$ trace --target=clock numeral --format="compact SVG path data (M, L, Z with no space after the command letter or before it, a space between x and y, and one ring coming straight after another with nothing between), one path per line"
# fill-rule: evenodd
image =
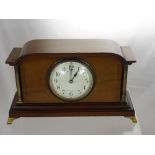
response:
M73 97L73 93L71 92L69 92L69 96L72 97Z
M64 71L65 73L66 70L65 66L64 68L63 66L62 71Z
M86 76L86 74L87 73L83 72L83 76Z
M60 76L60 73L58 72L56 72L56 77Z
M86 87L85 84L83 88L85 91Z
M73 64L72 66L72 62L70 66L69 64L69 70L73 70L74 66Z
M56 79L54 79L54 82L57 83L59 81Z
M81 92L82 91L78 90L79 94L81 94Z
M60 89L60 86L57 86L57 89Z
M63 95L65 92L65 90L62 90Z
M88 84L88 79L86 79L85 80Z

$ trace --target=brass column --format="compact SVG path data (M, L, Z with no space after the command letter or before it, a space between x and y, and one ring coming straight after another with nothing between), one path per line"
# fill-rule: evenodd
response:
M127 78L128 66L129 65L125 64L123 66L123 80L122 93L121 101L124 102L126 101L126 94L127 82Z
M16 103L23 103L22 98L21 89L20 78L19 67L16 66L15 69L15 77L16 81L17 93L17 99Z

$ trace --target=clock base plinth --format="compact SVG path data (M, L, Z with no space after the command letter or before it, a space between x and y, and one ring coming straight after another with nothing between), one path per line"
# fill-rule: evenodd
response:
M59 104L60 103L55 104L45 103L24 103L22 104L16 103L17 99L17 95L16 93L10 108L8 121L7 124L12 124L13 120L20 117L51 117L56 116L54 117L63 116L122 116L129 117L133 123L137 123L136 116L135 118L135 113L130 96L127 90L126 102L115 102L91 103L67 103L69 104L64 106L64 104L63 103Z

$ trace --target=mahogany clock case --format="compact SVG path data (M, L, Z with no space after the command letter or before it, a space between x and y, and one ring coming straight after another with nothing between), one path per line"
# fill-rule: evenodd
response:
M26 117L39 116L105 116L109 115L114 116L135 116L135 112L133 107L129 93L126 90L128 65L136 62L133 56L128 47L122 47L118 46L115 42L108 40L86 40L78 39L72 40L68 39L64 40L54 40L34 40L27 43L21 48L14 48L6 61L6 63L14 66L15 70L16 81L17 87L17 91L13 100L9 113L10 118ZM74 102L67 102L60 99L54 95L51 91L49 87L49 74L52 68L58 63L63 60L72 60L81 61L89 65L92 71L95 81L92 91L84 98L78 101Z

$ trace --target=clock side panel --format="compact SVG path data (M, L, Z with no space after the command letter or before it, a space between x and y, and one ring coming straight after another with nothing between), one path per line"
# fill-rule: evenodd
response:
M26 103L62 103L66 102L57 98L51 91L48 84L49 69L59 61L60 61L65 58L66 59L74 58L75 59L81 60L89 64L92 68L94 72L95 76L95 82L94 87L91 93L86 97L78 102L85 103L92 102L90 103L96 102L100 103L107 102L119 102L120 100L121 92L122 70L122 65L121 61L114 56L113 55L99 54L52 54L48 55L34 56L34 55L26 57L22 63L20 65L20 73L22 90L23 102Z

